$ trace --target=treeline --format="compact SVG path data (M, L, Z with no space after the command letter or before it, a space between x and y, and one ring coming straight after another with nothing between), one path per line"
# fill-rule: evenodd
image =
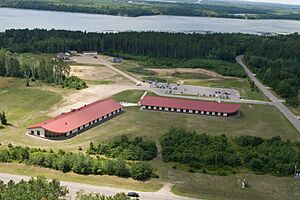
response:
M285 12L278 13L276 9L264 8L261 6L248 6L239 5L237 6L232 4L228 5L203 3L199 4L177 3L156 2L144 1L136 2L138 1L130 2L121 0L117 1L105 0L107 1L96 1L92 0L88 1L72 0L61 0L57 1L51 0L46 1L42 0L3 0L0 4L1 7L7 7L27 9L46 10L55 11L78 12L96 14L118 15L135 17L139 16L158 15L194 16L209 17L239 18L244 18L246 17L240 14L245 14L250 19L291 19L300 20L300 14L296 9Z
M238 34L194 34L172 33L150 32L133 32L111 33L90 33L75 31L42 30L38 29L32 30L25 29L23 30L9 30L0 34L0 47L5 48L13 52L40 52L49 53L64 52L68 50L87 51L96 51L108 54L119 55L133 59L137 58L147 63L163 67L196 67L214 70L224 75L239 76L244 77L245 74L239 66L235 64L235 56L245 54L245 59L247 63L263 82L269 85L282 96L294 101L300 85L300 47L300 35L298 34L271 36L265 36ZM288 86L290 91L283 91L281 88Z
M204 134L199 134L181 129L175 129L173 128L161 138L162 154L164 161L170 162L176 162L188 165L190 167L190 171L200 171L205 173L216 172L220 174L235 173L241 168L247 168L257 173L268 174L279 176L286 176L294 174L294 167L300 163L299 143L295 143L288 141L282 141L279 136L269 139L263 139L259 137L247 136L243 136L235 138L229 138L224 135L218 136L211 136Z
M116 159L118 160L104 159L99 157L95 159L89 156L81 154L77 154L60 150L57 152L43 150L17 146L15 147L10 146L9 148L0 148L0 162L17 162L49 168L57 170L64 172L69 172L71 171L78 174L82 174L86 175L90 174L101 175L113 175L121 177L130 177L136 180L146 180L154 176L153 168L148 164L144 162L125 162L124 160Z
M38 177L36 178L32 178L28 181L20 180L22 181L15 183L17 182L10 181L7 183L2 182L4 181L0 181L0 199L3 200L40 200L45 199L50 200L67 199L65 198L68 193L68 189L62 186L61 186L60 182L55 179L48 181L43 177Z
M64 87L70 88L81 89L88 87L85 82L79 78L74 76L69 77L70 69L69 64L65 62L61 59L54 58L50 59L42 59L40 60L32 59L29 57L21 57L16 54L10 52L2 49L0 49L0 76L17 77L26 78L26 85L29 87L30 81L41 80L48 83L60 84Z
M143 161L151 160L156 157L157 153L157 150L155 142L150 141L146 141L142 138L140 137L136 137L132 139L130 139L126 136L122 136L119 138L115 139L108 143L101 143L97 145L94 145L91 141L89 148L87 152L90 154L98 154L113 158L117 158L126 160Z

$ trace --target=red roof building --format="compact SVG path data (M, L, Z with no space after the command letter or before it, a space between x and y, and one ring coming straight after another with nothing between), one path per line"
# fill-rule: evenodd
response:
M195 114L211 115L222 116L226 117L232 115L236 115L239 113L240 105L238 104L229 104L213 102L205 101L191 100L175 98L160 97L152 96L145 96L144 98L140 100L140 105L144 108L142 109L163 111L176 112Z
M111 99L104 100L100 100L84 106L76 109L71 110L70 112L61 114L62 115L47 120L41 123L28 127L30 134L40 136L40 137L51 138L71 137L91 127L96 125L109 118L117 114L122 111L123 107L121 104Z

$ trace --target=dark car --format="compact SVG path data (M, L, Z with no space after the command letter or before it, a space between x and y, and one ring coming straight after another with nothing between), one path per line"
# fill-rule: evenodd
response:
M130 197L137 197L135 198L139 197L139 194L135 192L128 192L127 196Z

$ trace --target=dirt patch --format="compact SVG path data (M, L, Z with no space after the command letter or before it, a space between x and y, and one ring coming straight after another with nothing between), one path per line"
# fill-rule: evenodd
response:
M80 78L84 80L97 81L101 80L104 81L110 81L118 83L120 83L129 82L125 78L112 70L106 67L99 67L89 66L75 65L71 65L71 70L70 74L73 75L77 76Z
M86 104L88 104L98 100L108 98L112 96L113 95L126 90L145 90L149 89L141 86L136 86L133 84L113 84L111 85L98 85L87 88L71 94L65 95L62 103L51 109L52 110L49 114L52 116L56 116L59 115L64 112L69 112L71 109L78 108Z
M223 76L215 72L209 70L197 68L198 69L190 68L179 68L163 69L159 69L149 68L148 70L154 71L155 72L161 75L165 75L170 76L173 74L178 73L193 73L200 74L213 78L222 78Z

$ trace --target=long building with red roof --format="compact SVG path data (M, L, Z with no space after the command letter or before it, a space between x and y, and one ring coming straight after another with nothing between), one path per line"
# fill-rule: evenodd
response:
M193 100L174 98L163 97L151 96L145 96L140 100L140 104L142 109L151 110L162 111L182 113L199 114L206 115L221 116L226 117L236 115L239 113L240 105L238 104L231 104L221 103L206 101Z
M111 99L107 99L105 100L100 100L76 109L71 110L70 112L61 114L62 115L47 120L38 124L28 127L29 133L33 135L51 139L66 138L74 136L86 130L91 127L99 124L104 121L121 112L123 108L121 104Z

